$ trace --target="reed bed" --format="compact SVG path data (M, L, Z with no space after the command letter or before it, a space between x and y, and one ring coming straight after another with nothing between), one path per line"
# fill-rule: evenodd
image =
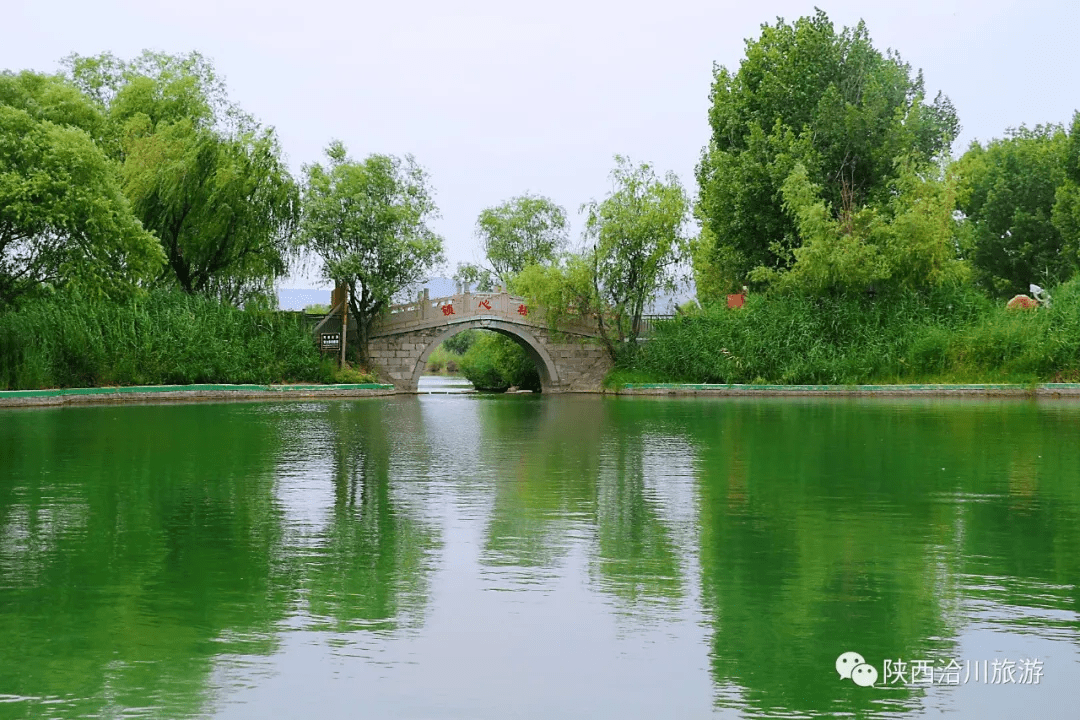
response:
M328 382L333 368L321 361L317 348L296 315L267 310L241 310L212 300L175 291L156 290L139 299L122 301L92 300L73 294L63 293L25 303L21 308L0 314L0 389L208 383Z
M641 381L771 384L824 384L994 382L1024 383L1080 380L1080 280L1073 280L1052 290L1052 306L1024 311L1009 310L968 287L939 288L929 293L820 298L791 295L751 296L741 310L714 307L662 323L618 375Z
M426 372L432 374L440 375L456 376L461 374L460 365L462 357L461 355L450 350L443 344L441 344L432 351L427 361L426 368Z

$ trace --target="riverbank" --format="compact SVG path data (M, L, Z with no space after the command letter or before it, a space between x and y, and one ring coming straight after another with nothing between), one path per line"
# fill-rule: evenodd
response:
M1048 383L1033 385L1007 384L935 384L884 385L783 385L628 383L610 391L618 395L700 395L723 396L851 396L866 397L933 396L1070 398L1080 399L1080 383Z
M210 384L77 388L34 390L0 391L0 407L51 406L73 404L160 402L166 401L179 402L234 400L264 400L359 397L390 395L398 393L393 385L366 383L361 384L309 385L242 385Z
M179 385L48 389L41 390L0 391L0 408L69 405L162 402L183 402L371 397L401 394L392 384L361 384L307 385ZM610 388L592 393L622 396L807 397L1003 397L1053 399L1080 399L1080 383L1048 383L1036 385L1002 384L820 385L780 385L627 383L616 388Z

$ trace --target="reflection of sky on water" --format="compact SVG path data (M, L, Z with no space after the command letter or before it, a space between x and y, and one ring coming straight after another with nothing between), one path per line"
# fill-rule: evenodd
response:
M228 697L218 708L219 718L304 715L316 708L320 716L421 717L620 717L711 716L713 712L706 653L695 615L661 621L628 623L612 612L611 599L585 582L593 549L588 519L548 511L546 520L558 528L548 539L559 548L555 566L501 564L487 547L499 494L518 484L543 480L515 475L520 462L541 439L542 430L509 412L505 420L511 434L492 438L502 414L483 416L484 403L519 403L520 398L481 396L470 402L432 394L392 421L398 489L419 499L409 507L436 528L441 541L421 629L343 635L296 628L283 636L281 645L255 683L222 661L218 679ZM311 490L305 469L295 465L279 476L282 504ZM290 512L290 521L307 528L319 522L325 513ZM327 501L326 491L311 496L302 505L311 509ZM324 463L307 466L306 472L326 472ZM327 450L315 443L301 457ZM589 688L608 688L598 695ZM380 688L376 694L359 688Z

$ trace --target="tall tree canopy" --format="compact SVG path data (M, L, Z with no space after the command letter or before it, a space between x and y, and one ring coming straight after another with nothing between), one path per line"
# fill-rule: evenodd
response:
M156 127L159 123L187 120L197 127L223 129L227 126L254 122L228 100L226 87L209 60L196 52L183 55L171 55L147 50L128 62L108 53L92 56L68 55L62 63L73 83L78 87L104 111L111 125L112 153L120 155L123 151L120 143L128 123L137 117L140 123Z
M791 251L791 264L778 268L759 267L750 273L750 279L769 282L779 289L812 294L859 291L888 286L919 290L951 282L967 280L968 268L957 256L956 245L957 229L953 215L956 201L955 177L941 177L925 168L919 173L913 162L905 158L897 162L898 176L890 182L891 194L886 202L842 209L837 218L821 194L821 188L810 182L805 168L801 163L789 174L781 189L785 209L795 220L802 244Z
M612 190L603 201L592 201L581 208L587 214L584 235L588 245L583 252L564 255L550 265L531 264L514 278L513 289L545 308L546 316L554 328L563 317L595 317L599 323L600 339L613 360L620 360L636 346L645 307L663 290L673 291L678 284L676 270L679 265L689 259L690 242L684 231L691 204L676 175L670 172L661 179L649 164L636 165L625 157L615 156L616 165L611 174Z
M162 263L162 253L153 237L143 229L122 192L116 167L94 141L93 134L101 130L103 120L95 107L63 79L26 72L16 74L0 72L0 305L9 304L45 285L77 284L86 292L112 294L125 292L157 273Z
M594 282L601 309L601 333L611 352L615 355L614 340L635 347L645 306L662 290L673 291L677 285L674 269L689 257L689 241L684 231L690 207L689 200L676 175L671 171L661 180L649 164L635 165L622 156L616 156L616 166L611 174L613 188L605 200L588 202L585 235L592 244L589 252L594 269ZM611 317L610 325L605 323L605 314Z
M299 217L299 191L282 160L279 145L271 130L226 139L208 130L198 130L190 122L183 120L158 126L157 131L128 139L123 170L126 191L145 226L160 238L174 279L187 293L207 293L235 303L255 293L269 292L273 279L287 273L293 233Z
M947 151L960 128L951 102L940 93L932 103L925 102L924 79L894 52L883 54L873 47L864 24L836 32L824 11L810 17L763 26L760 37L746 43L746 56L736 73L722 67L715 68L709 117L712 134L697 170L700 193L696 211L705 229L695 259L698 275L712 276L716 293L741 285L754 267L783 268L793 261L791 251L803 243L797 218L785 209L782 188L789 175L800 164L834 217L870 203L887 203L899 158L906 158L917 165L936 161Z
M508 287L515 276L528 266L549 264L555 261L568 244L568 225L565 210L549 198L526 193L494 207L487 208L480 213L476 225L476 235L481 241L487 265L460 264L454 276L455 280L476 285L482 291L490 291L497 284Z
M995 139L984 146L975 141L954 167L961 178L957 207L966 215L967 235L966 252L975 270L977 281L991 292L1005 296L1028 291L1029 284L1055 285L1071 276L1075 268L1075 256L1067 252L1060 229L1052 220L1057 190L1065 183L1068 139L1062 126L1048 125L1011 130L1004 139Z
M306 182L301 233L302 245L319 260L322 277L349 285L350 310L359 328L358 346L362 359L366 361L368 335L372 322L390 303L396 293L426 280L434 267L443 261L442 239L427 225L438 216L428 176L410 155L404 159L383 155L372 155L362 162L350 159L344 144L335 141L326 149L327 167L317 163L305 166Z
M1065 178L1061 185L1057 188L1054 208L1052 212L1053 223L1061 234L1063 256L1080 267L1080 110L1074 116L1065 146L1063 159Z
M106 118L103 145L122 165L124 189L143 224L159 238L169 263L165 278L191 293L207 293L234 303L270 291L274 279L287 273L295 228L299 218L299 188L290 175L273 129L264 128L229 102L225 88L210 62L197 53L181 56L147 52L127 63L108 54L92 57L69 56L65 61L73 81L99 104Z
M511 199L498 206L486 209L480 213L476 225L476 233L482 243L486 257L498 278L506 285L511 277L528 265L551 263L566 246L568 241L568 228L565 210L548 198L526 194Z

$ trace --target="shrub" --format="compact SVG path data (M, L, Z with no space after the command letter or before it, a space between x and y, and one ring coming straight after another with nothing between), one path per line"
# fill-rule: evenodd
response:
M442 347L449 352L460 356L466 353L479 336L479 331L471 329L469 329L452 336L442 343Z
M355 368L346 363L343 367L335 369L332 380L335 384L368 384L375 383L378 381L373 374L362 368Z
M445 343L435 348L430 355L426 364L425 372L433 374L439 374L445 371L446 373L453 374L456 370L457 365L454 359L459 359L459 356L447 350ZM450 369L452 364L455 369Z
M513 386L523 389L540 390L539 375L534 364L522 347L509 337L490 332L482 332L466 354L460 360L461 371L472 384L479 389L501 391Z

